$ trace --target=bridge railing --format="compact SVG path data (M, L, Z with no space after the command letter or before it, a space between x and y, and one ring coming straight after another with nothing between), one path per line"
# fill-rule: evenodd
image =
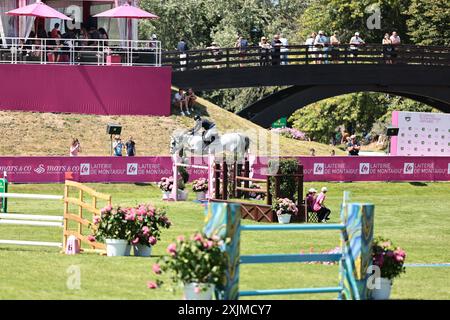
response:
M121 40L103 39L69 39L37 38L6 38L4 43L0 42L0 63L11 64L51 64L74 65L95 65L100 66L111 65L134 66L161 66L161 45L160 41Z
M259 47L250 47L243 51L238 48L205 49L188 51L183 53L176 51L167 51L162 53L162 64L170 66L176 71L182 71L215 68L250 67L256 67L278 65L317 64L405 64L428 65L450 65L450 47L405 45L395 45L367 44L360 46L349 45L329 46L323 47L304 45L295 45L282 47L278 50L270 49L263 49Z

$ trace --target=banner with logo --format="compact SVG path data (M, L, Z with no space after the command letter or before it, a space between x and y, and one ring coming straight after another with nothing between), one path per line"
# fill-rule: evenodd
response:
M63 183L65 179L71 179L82 182L123 182L128 183L151 182L158 182L163 177L172 176L172 161L170 157L0 157L0 174L5 173L9 182L20 183ZM382 157L365 157L336 156L332 157L297 157L304 167L304 181L450 181L450 157L402 157L398 156ZM273 158L265 157L257 157L251 160L251 176L258 178L264 178L268 161ZM207 176L207 170L188 168L191 180ZM194 162L198 165L202 164L202 160ZM204 159L203 165L207 165L208 160Z
M394 111L392 115L392 125L399 128L399 133L397 137L392 137L391 146L391 154L402 156L450 156L450 114L438 113L412 112L400 111Z

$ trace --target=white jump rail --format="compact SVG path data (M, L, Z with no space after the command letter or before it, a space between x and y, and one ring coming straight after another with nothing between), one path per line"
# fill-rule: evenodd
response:
M215 158L213 154L208 154L208 165L206 166L189 164L185 164L177 161L173 161L172 170L173 168L173 187L171 195L169 200L178 201L178 167L183 167L197 169L201 169L208 170L208 191L206 197L208 199L213 198L214 178L215 169L214 166Z
M24 214L20 214L0 213L0 225L19 225L28 226L51 227L63 228L63 217L61 216L40 215ZM7 193L0 193L1 198L45 200L63 200L63 196L55 195L33 194ZM0 239L0 244L13 245L38 246L45 246L62 248L62 242L29 241L21 240L8 240Z
M0 193L0 197L4 198L8 198L27 199L48 200L62 200L64 196L54 195L32 194L9 193Z

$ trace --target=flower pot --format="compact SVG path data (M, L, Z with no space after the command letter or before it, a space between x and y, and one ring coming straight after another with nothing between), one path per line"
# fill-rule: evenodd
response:
M133 246L135 256L145 257L149 257L151 256L152 248L153 247L145 245L139 244Z
M106 239L106 242L107 256L125 256L126 249L128 244L128 240L116 239Z
M387 278L380 278L380 288L378 288L372 289L371 295L373 300L388 300L390 296L392 284L391 280Z
M206 198L206 193L203 191L199 192L196 192L196 196L197 200L202 201L200 200L205 200Z
M278 222L281 224L289 224L291 219L291 214L282 214L277 216L278 218Z
M179 189L177 193L177 200L180 201L186 201L188 196L188 192L183 190L181 190Z
M123 255L127 256L130 256L131 254L131 245L128 243L125 250L125 254Z
M185 299L188 300L212 300L212 298L214 290L214 284L200 283L189 283L184 285L184 291Z
M165 191L164 193L163 191L163 195L162 199L164 200L167 200L171 198L171 192L169 191Z

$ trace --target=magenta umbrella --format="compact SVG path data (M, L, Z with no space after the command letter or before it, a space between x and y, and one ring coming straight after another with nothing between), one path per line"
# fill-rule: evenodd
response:
M153 14L136 7L132 6L127 3L116 7L93 16L94 17L115 18L138 19L158 19L159 17ZM127 30L127 37L130 38L129 30ZM128 29L130 29L128 25L129 19L126 24Z
M46 18L56 18L64 20L74 20L69 17L50 7L38 0L36 3L32 4L22 7L6 12L7 15L16 16L30 16Z
M119 18L142 19L158 19L159 17L153 14L136 7L132 6L127 3L124 4L103 12L93 16L96 17Z

